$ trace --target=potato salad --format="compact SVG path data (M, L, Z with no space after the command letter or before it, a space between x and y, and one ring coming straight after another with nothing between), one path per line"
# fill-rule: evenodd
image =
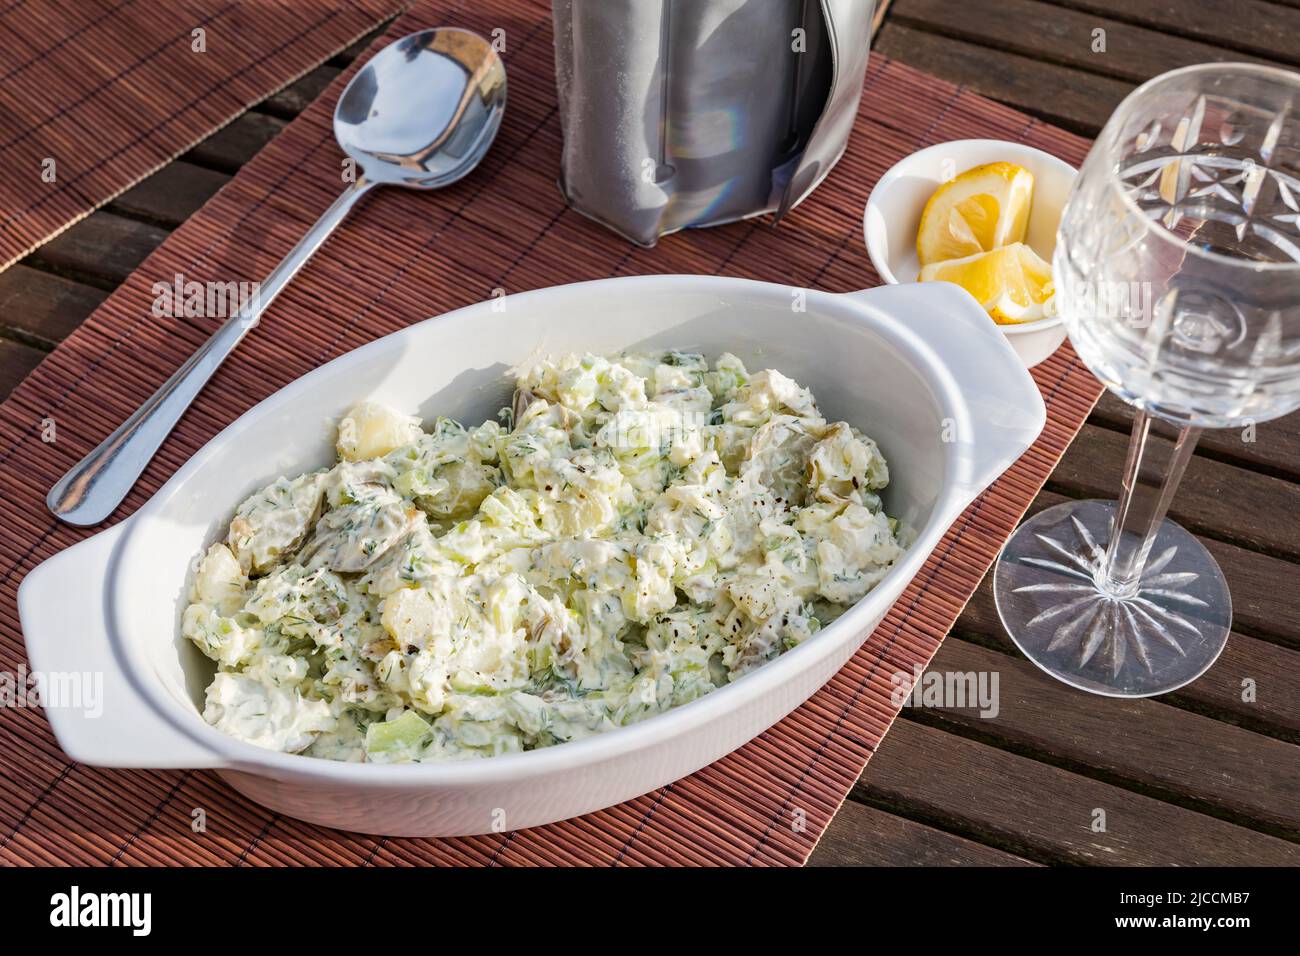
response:
M493 756L575 740L651 717L721 687L813 636L878 583L903 552L895 522L881 507L889 470L874 441L847 423L825 421L810 391L774 369L751 373L730 353L710 364L702 355L677 352L609 357L573 354L540 362L518 375L513 406L474 428L442 417L425 429L419 419L368 401L354 407L337 423L337 464L298 477L278 479L239 505L226 536L199 558L182 633L216 664L203 717L226 734L269 749L344 761L411 762Z

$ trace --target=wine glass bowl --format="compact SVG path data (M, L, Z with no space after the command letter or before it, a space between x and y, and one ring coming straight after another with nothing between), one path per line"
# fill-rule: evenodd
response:
M1088 156L1062 219L1054 263L1059 306L1075 350L1096 375L1123 399L1161 418L1202 427L1233 427L1282 415L1300 406L1300 95L1300 76L1283 70L1260 66L1212 64L1185 68L1156 78L1134 92L1121 106Z
M1118 502L1067 502L1029 519L1007 543L995 569L994 590L1000 616L1014 642L1041 668L1078 688L1114 696L1147 696L1172 690L1198 677L1220 654L1231 625L1231 600L1221 571L1204 546L1165 515L1203 427L1242 427L1300 408L1300 73L1248 64L1205 64L1169 72L1137 88L1116 110L1084 162L1063 212L1053 259L1058 308L1076 353L1105 386L1137 410ZM1178 431L1172 444L1156 437L1161 425Z

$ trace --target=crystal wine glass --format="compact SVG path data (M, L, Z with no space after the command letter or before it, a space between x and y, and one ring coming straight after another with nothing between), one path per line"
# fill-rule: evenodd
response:
M1047 509L1024 523L1005 546L995 570L994 589L1000 618L1018 647L1038 666L1068 684L1102 695L1136 697L1165 693L1196 679L1215 661L1227 640L1232 604L1222 572L1204 545L1164 516L1203 427L1245 428L1300 408L1300 73L1246 64L1203 64L1157 76L1131 93L1111 117L1080 170L1063 213L1053 264L1057 303L1077 354L1109 389L1136 409L1119 502L1072 501ZM1171 445L1156 436L1161 427L1177 432ZM1229 498L1227 508L1249 509L1251 501Z

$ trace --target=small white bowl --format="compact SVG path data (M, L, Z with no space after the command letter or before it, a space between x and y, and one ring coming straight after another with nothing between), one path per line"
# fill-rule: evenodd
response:
M1045 261L1051 263L1057 228L1069 189L1077 171L1067 163L1039 149L1013 142L987 139L969 139L938 144L910 154L887 171L872 190L864 212L864 232L868 256L883 282L890 284L916 282L920 267L915 245L921 214L927 201L942 183L976 166L999 161L1012 162L1032 172L1035 182L1026 242ZM1050 356L1065 339L1066 332L1059 315L1035 321L999 327L1028 368Z

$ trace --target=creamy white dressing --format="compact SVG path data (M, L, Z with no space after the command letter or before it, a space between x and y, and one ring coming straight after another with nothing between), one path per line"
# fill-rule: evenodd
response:
M223 732L266 748L336 760L402 762L489 756L561 743L635 722L702 696L808 639L876 585L902 553L895 522L884 513L878 493L890 480L876 443L846 423L824 421L810 392L774 369L751 374L729 353L710 366L699 354L670 353L614 356L570 355L537 363L519 375L514 405L475 429L441 418L426 432L418 420L369 401L352 408L338 424L338 463L329 469L275 482L239 505L226 537L201 558L182 632L217 664L203 716Z

